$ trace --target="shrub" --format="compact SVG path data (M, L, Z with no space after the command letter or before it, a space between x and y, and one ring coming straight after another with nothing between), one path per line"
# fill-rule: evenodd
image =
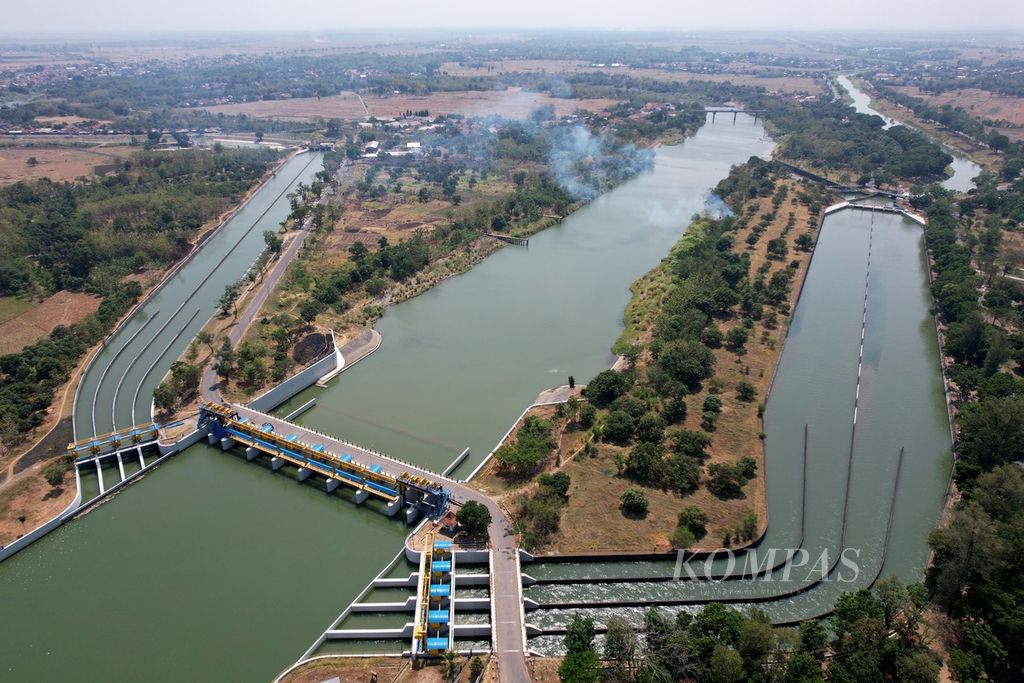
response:
M695 506L688 506L679 513L678 522L679 527L689 530L696 539L703 538L707 532L706 527L708 520L707 514L701 509Z
M49 465L44 471L43 476L50 485L55 488L60 486L69 467L68 463L62 460Z
M649 509L649 501L647 495L641 490L634 488L629 488L621 494L620 499L621 506L624 513L630 516L645 517Z
M564 471L560 471L555 473L545 473L540 476L538 480L541 487L561 497L566 498L571 481L570 475Z
M678 526L672 534L671 541L673 548L680 549L686 549L693 545L696 541L694 534L686 527L682 526Z

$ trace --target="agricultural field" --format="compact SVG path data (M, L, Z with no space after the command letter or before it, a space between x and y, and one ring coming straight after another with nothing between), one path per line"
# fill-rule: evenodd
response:
M208 107L207 111L232 115L243 114L255 117L294 120L310 120L316 118L362 119L367 116L386 117L399 116L408 111L428 110L431 115L457 113L470 116L500 115L506 118L523 120L533 111L548 104L555 106L556 115L561 116L581 108L593 111L598 111L614 104L615 100L603 99L572 100L524 91L519 88L510 88L504 91L479 91L439 92L428 95L397 95L386 97L367 95L361 99L354 93L348 92L325 98L300 98L231 104Z
M800 75L772 76L749 73L722 73L708 74L696 72L625 67L597 67L569 60L509 60L478 67L461 65L453 62L443 64L440 69L452 76L469 77L480 77L506 73L536 74L603 73L619 74L635 78L647 78L669 82L684 83L691 81L728 82L743 86L759 86L771 91L790 93L821 94L823 88L812 77ZM751 65L751 70L755 72L759 68Z
M19 298L4 297L0 298L0 355L16 353L26 346L50 334L53 329L60 325L69 326L83 319L99 307L101 299L85 293L61 291L37 303Z
M91 177L100 168L110 166L129 156L136 149L125 146L95 147L46 147L24 146L24 147L4 147L0 153L0 185L46 177L55 181L72 181L82 177ZM30 163L30 159L35 159L36 163Z
M902 86L895 89L904 94L923 99L933 106L949 105L962 108L977 119L990 119L994 121L1006 121L1017 126L1024 126L1024 99L1016 97L998 94L975 88L948 91L938 94L929 94L914 86Z

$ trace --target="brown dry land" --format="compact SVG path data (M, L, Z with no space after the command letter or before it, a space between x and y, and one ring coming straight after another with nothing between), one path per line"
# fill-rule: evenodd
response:
M759 75L752 73L728 73L706 74L694 72L659 69L646 69L626 67L596 67L570 60L510 60L479 67L462 65L452 62L442 64L441 70L455 76L486 76L507 73L600 73L622 74L635 78L647 78L663 81L685 83L690 81L729 82L737 85L758 86L782 92L816 94L823 92L822 87L812 77Z
M107 166L126 158L133 152L134 148L122 146L96 147L48 147L26 146L22 147L5 147L0 150L0 184L5 184L47 177L55 181L72 181L82 177L91 177L98 166ZM28 159L35 157L37 164L33 166L28 164Z
M47 463L38 463L7 482L0 490L0 546L8 545L21 536L53 518L69 505L75 494L75 479L73 470L65 473L63 484L56 488L51 487L41 474Z
M469 681L469 666L464 667L460 677L449 679L445 677L440 663L432 663L420 668L413 668L410 660L397 657L331 657L308 661L283 678L282 683L319 683L337 677L340 683L365 683L370 680L372 673L376 673L380 683L392 682L401 683L444 683L449 680L461 683ZM496 668L489 660L485 660L489 664L482 680L490 683L498 680Z
M644 486L650 502L649 514L643 519L630 519L618 512L618 499L625 490L638 485L618 474L615 455L626 456L629 448L601 442L596 457L567 457L583 444L584 433L566 432L559 447L563 462L561 468L572 477L568 502L562 514L559 530L544 548L545 553L656 552L671 550L669 539L676 526L678 513L686 506L695 505L708 514L707 536L692 549L719 549L724 533L735 529L750 510L757 512L761 531L768 525L764 477L764 452L756 401L746 402L736 399L736 385L745 380L757 387L759 401L763 401L782 349L788 321L782 319L774 330L759 324L751 334L742 357L724 348L716 349L716 380L720 382L723 410L715 431L710 433L712 442L707 463L733 463L748 455L758 462L758 475L743 488L744 498L720 499L711 494L705 486L686 496ZM735 235L736 245L750 254L752 274L765 262L772 264L766 279L776 270L785 268L791 260L800 262L791 286L790 305L794 307L811 255L796 249L794 239L818 221L797 198L800 183L786 178L778 182L789 186L789 194L756 245L748 250L744 241L762 215L772 210L771 197L748 201L745 210L755 207L749 226ZM637 331L635 341L650 342L655 318L670 284L666 271L659 265L633 285L634 297L625 314L627 326ZM504 496L508 508L512 498L528 489L510 484L497 475L496 465L492 460L473 481L473 486L484 492ZM709 392L709 382L701 392L687 396L688 418L674 428L700 430L702 404ZM767 260L767 242L781 236L792 211L796 223L786 235L790 254L782 261ZM543 407L530 412L553 420L554 407ZM738 319L718 322L723 334L739 323ZM556 469L554 452L542 468L548 471ZM638 366L641 372L647 361L642 357Z
M294 120L308 120L319 118L362 119L369 115L380 117L402 116L407 110L416 111L426 109L433 115L455 113L480 116L496 114L511 119L525 119L533 111L548 104L553 105L558 116L571 113L578 109L598 111L616 103L613 99L565 99L524 91L518 88L510 88L504 91L473 91L441 92L423 96L413 95L363 96L366 110L356 94L349 92L322 98L300 98L219 105L205 108L213 113L244 114L255 117Z
M101 298L83 293L62 291L54 294L40 302L28 302L27 309L12 317L6 319L0 314L0 355L16 353L26 346L50 334L59 325L68 326L80 321L99 307ZM13 302L9 299L0 299L0 310L11 310ZM19 306L25 302L15 300Z
M934 106L949 105L962 108L975 118L981 119L1004 120L1016 125L1024 125L1024 98L1002 95L975 88L967 88L935 94L926 93L913 86L902 86L895 89L905 94L922 99Z

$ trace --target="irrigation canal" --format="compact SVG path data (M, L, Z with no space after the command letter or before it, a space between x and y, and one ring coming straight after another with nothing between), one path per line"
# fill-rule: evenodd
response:
M120 494L117 500L56 531L0 565L0 604L20 618L0 624L4 680L181 680L267 680L301 653L394 555L406 533L404 524L203 446L194 446ZM609 365L631 283L661 259L728 168L772 147L761 126L742 115L738 121L705 126L683 145L659 149L655 167L532 239L529 249L502 249L473 270L389 311L378 326L385 340L381 349L324 389L310 389L280 409L282 415L316 396L319 405L297 419L307 425L439 471L467 446L472 454L457 476L466 473L492 448L511 420L540 391L573 375L584 380ZM769 533L762 547L863 548L864 584L880 569L912 578L924 564L927 532L937 518L948 474L949 446L934 335L928 308L920 227L895 215L875 215L871 277L866 277L870 212L843 211L828 218L767 411ZM657 582L629 584L642 595L671 602L685 596L757 598L780 586L743 580L718 584ZM537 578L672 572L662 563L526 564L523 571ZM233 240L209 241L200 254L208 272L176 275L182 289L167 309L172 312L210 271L211 307L224 285L242 274L212 270L240 235ZM525 593L541 605L612 599L623 584L537 585ZM816 586L796 596L764 604L781 620L817 612L833 594ZM850 449L865 281L869 299L857 433ZM555 630L573 607L541 608L526 615L529 623ZM267 186L250 203L271 206L282 189ZM906 448L896 505L891 505L898 453ZM145 374L130 369L127 382L148 397ZM253 229L242 242L258 254L262 229ZM177 353L172 343L166 355L150 374L160 376ZM804 424L808 426L807 487L802 483ZM171 323L150 348L166 347L176 331ZM75 424L91 426L92 412L79 403ZM530 648L548 649L552 635L530 639ZM840 517L849 490L846 534ZM889 553L883 540L893 511ZM804 491L810 515L800 514Z

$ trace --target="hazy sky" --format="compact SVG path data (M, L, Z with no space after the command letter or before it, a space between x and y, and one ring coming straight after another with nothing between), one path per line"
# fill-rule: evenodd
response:
M341 0L49 0L38 3L24 0L0 0L0 35L98 32L106 33L179 31L335 29L449 27L525 28L540 27L594 27L703 29L712 28L762 28L798 30L838 27L862 29L880 28L905 30L943 28L968 28L1024 29L1024 1L1018 0L769 0L386 0L379 2Z

